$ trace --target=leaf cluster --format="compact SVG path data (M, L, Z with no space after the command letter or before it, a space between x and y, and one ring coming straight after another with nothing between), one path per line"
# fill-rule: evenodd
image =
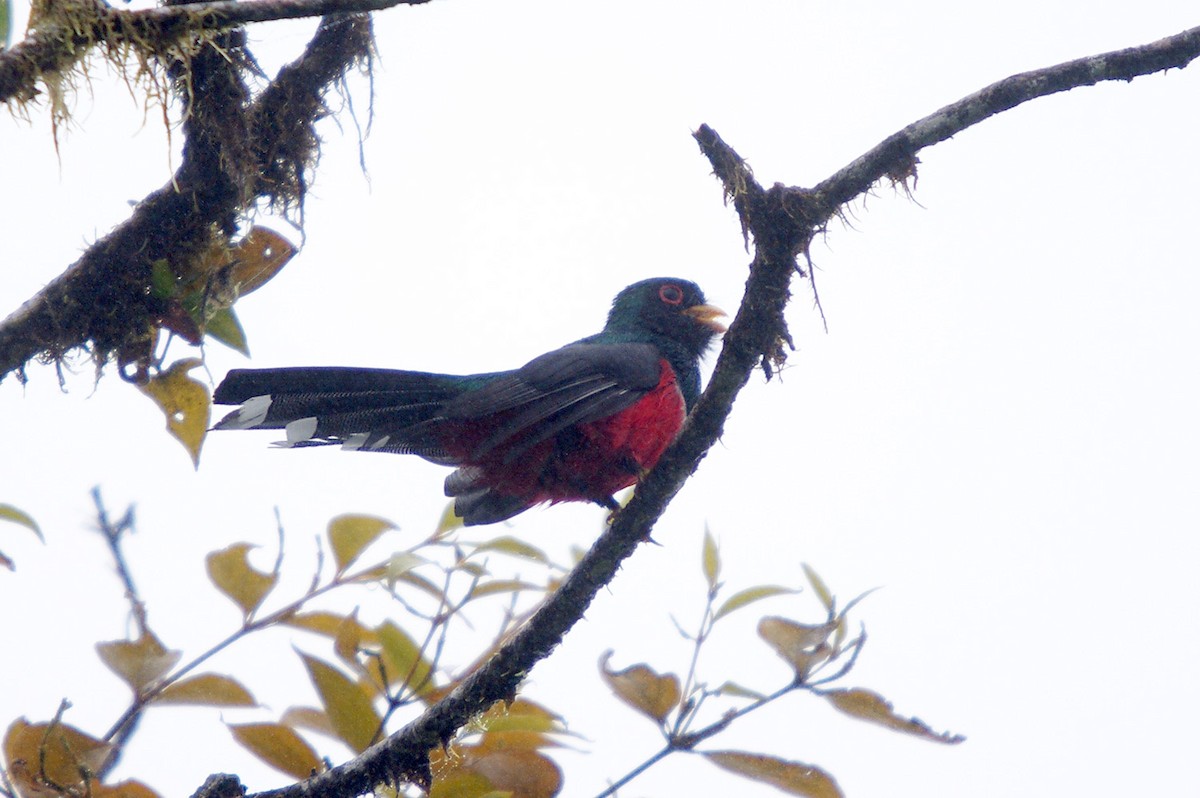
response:
M399 534L392 522L372 516L344 515L330 521L308 586L299 596L279 596L283 566L282 545L273 567L265 571L252 563L253 544L241 541L207 555L204 568L217 594L235 606L241 623L224 638L190 659L165 643L153 629L120 550L121 535L133 528L132 512L113 522L98 503L99 530L108 538L131 602L136 635L95 644L100 661L130 690L132 700L105 734L93 734L66 722L67 700L53 719L33 723L23 718L12 721L4 737L0 795L14 796L123 795L152 798L156 792L140 781L111 782L108 777L146 712L184 704L260 716L263 710L244 678L202 667L218 653L267 630L290 630L308 640L324 641L328 653L320 654L307 642L294 651L313 686L316 703L291 705L274 720L230 720L225 723L235 741L268 765L298 780L329 769L320 739L337 742L356 755L384 737L395 724L443 699L461 680L442 660L450 627L467 623L467 610L486 605L501 619L493 641L479 656L484 661L521 617L519 596L539 596L556 584L563 571L542 550L511 537L471 544L454 540L454 526L445 524L420 541L362 565L365 554L382 550ZM541 752L565 732L557 714L524 698L497 704L472 721L452 744L429 752L432 780L424 785L436 795L470 795L504 789L531 796L554 795L562 784L559 768ZM343 609L356 596L363 601L382 587L392 611L378 623L359 619L359 608ZM539 582L494 573L493 560L536 566L544 575ZM336 593L338 610L319 606Z
M740 719L779 701L788 694L802 692L823 699L844 714L936 742L956 744L964 739L961 735L935 732L919 720L895 714L890 703L876 693L860 688L834 688L829 686L849 675L866 640L865 629L850 637L848 614L866 594L839 608L836 598L813 568L803 565L808 586L823 608L826 618L820 623L804 623L788 617L767 615L757 621L758 637L791 668L792 680L768 692L728 680L714 686L700 678L701 655L719 623L727 623L728 616L761 601L798 593L800 588L777 585L757 585L741 589L724 599L719 547L706 529L700 564L707 589L703 616L694 631L679 630L692 644L692 656L683 681L674 672L661 673L643 662L616 671L609 667L611 650L600 659L601 675L617 697L657 725L664 738L664 746L600 794L610 795L666 757L683 752L695 753L717 767L776 787L787 793L812 798L839 798L843 795L834 778L818 766L759 752L724 750L701 750L698 746L729 728Z
M108 542L130 602L135 632L130 638L96 643L98 659L131 691L128 706L104 734L90 732L67 722L68 700L49 721L13 720L4 735L0 793L12 798L94 795L154 798L155 790L138 779L112 781L108 775L135 737L141 715L165 707L194 706L220 710L232 740L273 768L298 781L329 771L329 744L362 755L411 718L434 710L498 652L568 572L535 545L510 535L475 543L460 540L452 512L427 537L397 548L404 538L392 521L372 516L345 514L329 521L306 587L297 595L283 595L284 533L280 528L279 552L269 570L256 566L253 544L239 541L206 555L204 566L214 592L198 601L225 600L237 610L238 625L226 636L194 656L168 645L154 630L120 545L134 525L132 510L112 520L96 493L98 528ZM754 585L726 594L718 545L706 530L701 559L705 604L699 624L689 632L676 624L693 649L684 679L641 662L618 670L610 666L613 651L601 655L598 676L619 700L653 722L663 734L664 747L601 794L610 794L670 754L693 753L722 768L803 796L840 796L834 779L818 767L764 753L708 749L701 746L742 718L798 691L816 696L846 714L938 742L957 742L962 738L933 732L918 720L898 716L882 697L863 689L830 687L850 672L867 636L861 629L852 635L847 615L859 598L842 608L814 570L805 567L807 583L826 615L816 624L772 614L758 620L758 635L792 670L791 680L769 692L728 678L702 679L702 658L715 630L764 600L786 600L801 590L787 585ZM549 798L561 792L564 774L548 753L565 741L567 725L561 713L524 695L513 694L476 714L450 739L425 751L428 771L394 775L384 794L476 798L496 794L533 798ZM245 677L212 669L208 662L217 654L268 630L289 632L295 656L312 685L313 702L296 702L269 720ZM479 617L497 618L495 634L464 668L449 668L444 654L451 634L461 639ZM382 619L371 621L370 593L386 596ZM541 578L521 578L520 571L533 567Z

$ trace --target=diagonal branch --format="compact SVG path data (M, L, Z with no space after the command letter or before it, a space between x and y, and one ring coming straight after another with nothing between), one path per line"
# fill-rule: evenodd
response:
M907 127L811 190L776 185L764 190L742 158L705 124L694 134L741 219L745 236L754 238L754 254L742 304L727 333L712 378L680 434L611 525L553 595L495 655L447 696L405 727L351 761L296 785L255 794L254 798L310 798L355 795L371 791L376 785L409 781L429 785L428 750L448 742L467 721L499 700L511 700L528 671L558 645L599 591L614 577L622 562L647 538L661 514L719 437L737 395L760 364L769 370L782 359L789 338L783 316L792 275L801 272L795 259L844 203L869 190L876 181L891 176L901 180L914 172L916 152L993 115L1032 98L1104 80L1121 79L1187 65L1200 51L1200 28L1146 46L1093 57L1008 78Z

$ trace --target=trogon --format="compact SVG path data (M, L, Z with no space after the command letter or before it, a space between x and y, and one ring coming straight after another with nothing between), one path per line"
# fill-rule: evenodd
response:
M631 284L616 296L603 331L537 357L516 370L468 375L455 375L367 368L319 367L232 370L215 390L214 403L242 405L218 423L216 429L285 429L288 447L337 444L348 450L415 454L432 462L457 467L445 480L445 494L455 499L455 511L467 526L500 522L543 502L590 501L615 510L614 493L635 483L659 458L678 433L700 390L699 359L724 327L716 320L725 313L708 303L697 284L678 278L655 278Z

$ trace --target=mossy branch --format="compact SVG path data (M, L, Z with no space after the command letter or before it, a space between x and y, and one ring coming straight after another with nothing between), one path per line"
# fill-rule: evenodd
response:
M281 207L298 203L303 196L306 171L316 164L319 143L312 126L324 115L323 94L357 64L369 60L373 45L370 18L366 14L326 18L300 58L284 69L272 84L252 103L239 75L237 37L211 45L185 64L176 64L178 89L193 97L185 128L184 160L171 182L141 200L128 220L95 243L72 265L0 325L0 379L15 371L22 377L25 364L33 358L57 359L73 348L90 347L98 365L112 352L123 353L148 341L162 307L148 290L151 264L162 258L178 271L215 239L232 234L238 219L260 197Z
M401 5L422 5L430 0L232 0L168 5L153 9L127 10L111 7L96 0L70 0L65 5L69 17L60 21L47 20L10 49L0 53L0 102L27 102L39 96L38 83L43 75L67 71L97 46L116 52L125 47L142 48L147 56L161 56L185 47L199 34L224 31L249 23L377 11Z

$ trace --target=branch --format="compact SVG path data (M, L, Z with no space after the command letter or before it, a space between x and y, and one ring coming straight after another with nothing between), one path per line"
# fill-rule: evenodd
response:
M149 347L164 307L148 290L151 263L165 259L178 276L186 273L190 259L212 244L216 235L227 237L233 233L238 219L262 195L277 206L303 194L304 172L316 162L319 141L311 129L323 112L322 95L355 64L370 57L372 42L370 17L354 15L326 18L300 58L284 69L252 105L228 57L232 48L207 48L191 60L192 73L179 77L182 92L192 96L183 161L171 182L140 201L130 218L87 249L80 259L0 324L0 378L22 369L31 358L59 359L69 350L90 345L98 365L112 352Z
M1131 81L1136 77L1173 69L1183 69L1200 55L1200 26L1144 45L1081 58L1045 68L1010 76L943 108L905 127L815 187L828 220L835 208L868 191L875 182L886 176L902 179L915 164L915 155L919 150L947 139L977 123L1032 99L1107 81Z
M1200 52L1200 28L1146 46L1084 59L1009 78L909 126L811 190L776 185L764 190L742 158L705 124L694 135L738 213L747 242L753 237L754 253L743 301L728 331L711 380L676 440L638 487L632 499L557 590L501 649L446 697L403 728L354 759L298 784L255 794L253 798L306 798L363 794L384 783L414 782L428 787L430 779L428 750L445 745L469 719L501 700L512 700L520 683L536 663L548 655L583 614L599 590L614 577L622 561L644 542L667 506L721 434L738 393L759 365L768 371L781 362L790 339L783 316L792 275L802 273L796 259L842 204L869 190L875 182L889 175L900 181L914 172L917 151L1028 99L1109 79L1122 79L1189 64Z
M95 47L101 45L116 53L122 45L132 44L143 48L152 43L158 56L184 45L198 33L225 30L249 23L376 11L402 5L421 5L431 0L228 0L219 0L130 11L112 7L90 0L76 0L70 24L52 22L33 30L20 42L0 54L0 103L13 100L25 102L35 99L39 93L36 85L43 75L65 71L82 59Z

